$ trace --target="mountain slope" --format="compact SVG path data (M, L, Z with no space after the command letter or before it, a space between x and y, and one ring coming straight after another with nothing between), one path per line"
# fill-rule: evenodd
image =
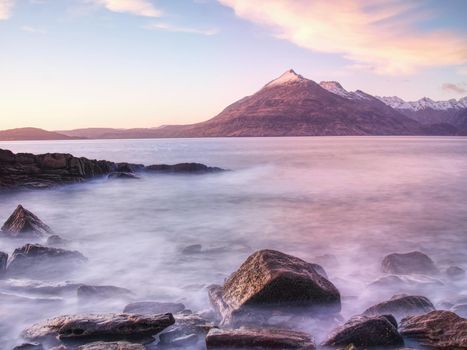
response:
M47 131L42 129L36 128L27 127L25 128L19 128L0 131L0 141L7 141L30 140L63 140L80 139L77 137L72 137L55 132Z

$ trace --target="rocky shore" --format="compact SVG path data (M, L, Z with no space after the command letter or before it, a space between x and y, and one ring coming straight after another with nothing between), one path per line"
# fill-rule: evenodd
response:
M161 164L145 166L141 164L119 163L103 160L93 160L82 157L76 157L70 154L58 153L51 153L36 155L28 153L14 153L8 150L0 149L0 190L17 189L40 189L54 187L60 185L83 182L95 178L103 177L137 179L140 173L165 173L196 174L220 172L222 169L197 163L182 163L171 165Z
M8 290L11 302L21 304L27 293L33 292L37 295L53 295L57 298L36 300L52 307L73 295L91 308L104 300L123 300L128 302L121 312L60 314L31 325L22 331L19 337L24 341L13 350L117 350L190 349L370 349L420 349L425 348L449 350L467 349L467 320L451 310L437 310L431 301L423 295L398 294L387 300L383 300L347 320L340 315L342 296L322 266L275 250L261 250L253 253L220 285L211 285L206 290L206 296L211 302L212 310L188 310L183 303L152 300L138 300L130 289L113 286L89 285L77 282L15 284L6 278L16 276L66 280L70 273L87 265L87 258L77 251L49 246L48 239L59 236L37 216L20 205L11 215L1 229L2 238L23 244L12 252L0 252L0 265L2 288ZM409 276L413 272L438 277L442 274L450 278L448 271L443 272L426 254L419 252L389 254L383 258L380 270L388 276ZM329 330L324 340L319 342L310 325L319 323ZM466 278L459 271L455 278Z

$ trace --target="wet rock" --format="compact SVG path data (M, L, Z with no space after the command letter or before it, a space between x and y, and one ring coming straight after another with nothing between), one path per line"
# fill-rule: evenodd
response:
M1 277L5 274L7 265L8 258L8 254L0 251L0 277Z
M151 165L146 167L145 170L150 172L165 173L187 173L191 174L210 173L221 172L225 170L217 167L210 167L203 164L197 163L178 163L180 164L170 165L165 164Z
M140 179L140 177L132 173L126 172L113 172L108 175L108 179Z
M242 328L238 329L230 329L226 330L213 328L209 332L206 338L206 346L208 350L213 349L291 349L314 350L315 346L313 339L308 334L289 330L269 328Z
M43 238L53 233L49 226L44 223L35 215L31 212L27 210L20 205L18 206L1 228L3 235L13 238Z
M7 273L8 277L29 276L36 278L43 277L56 277L70 272L70 270L78 267L88 260L82 254L76 251L72 251L58 248L47 247L37 244L27 244L21 248L15 249L11 257L11 259L7 267Z
M13 348L13 350L44 350L43 346L39 343L25 343L23 344L22 344Z
M82 300L86 300L107 299L126 299L130 298L133 294L129 289L113 286L104 285L102 286L82 285L77 288L77 294L78 298Z
M200 244L192 244L194 245L189 245L184 248L183 247L182 253L185 254L189 255L190 254L197 254L201 253L202 249L202 245Z
M383 272L399 275L410 274L436 274L439 272L432 259L425 254L417 251L406 253L396 253L390 254L385 257L382 262L382 268Z
M332 283L317 272L313 264L308 263L298 258L274 250L262 250L253 254L228 278L223 286L209 286L208 291L211 303L222 318L224 324L247 322L251 319L257 320L260 313L267 314L272 311L281 310L288 312L304 312L308 313L316 311L329 312L339 312L341 307L339 291Z
M203 343L206 336L210 329L214 328L214 324L195 314L187 315L179 315L175 315L175 324L168 328L159 335L161 345L172 347L189 347L194 345Z
M185 305L181 303L162 302L150 301L139 301L141 302L136 302L126 305L123 311L125 313L150 314L170 313L175 314L185 310Z
M352 344L357 347L386 346L395 346L403 344L403 340L397 329L397 322L393 316L389 315L383 315L381 316L356 316L352 318L343 325L334 330L328 338L323 344L325 346L346 346Z
M63 239L61 236L57 235L52 235L48 237L46 243L48 245L56 246L57 245L63 245L68 243L68 240Z
M143 345L135 343L125 342L126 341L112 342L103 342L99 341L101 342L95 342L83 345L78 347L77 350L144 350L146 349Z
M450 311L445 311L440 310L433 311L424 315L415 316L411 316L403 319L400 324L400 332L403 336L416 341L422 345L434 349L452 350L463 349L467 349L467 319L461 317Z
M129 339L144 339L148 337L156 335L175 322L172 314L148 315L126 314L85 314L81 315L68 315L56 317L34 325L22 332L22 336L29 341L52 341L58 338L62 340L72 340L85 342L92 340L115 341Z
M429 299L423 296L404 295L396 295L388 300L375 305L369 308L363 312L363 315L368 316L376 316L390 314L399 319L412 315L418 315L427 313L435 309L433 305Z
M465 275L465 270L457 266L451 266L446 269L446 275L452 279L460 279L464 277Z

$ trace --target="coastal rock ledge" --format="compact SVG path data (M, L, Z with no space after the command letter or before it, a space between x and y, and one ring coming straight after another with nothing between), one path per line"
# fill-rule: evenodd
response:
M119 163L103 160L93 160L82 157L76 157L70 154L60 153L51 153L35 155L28 153L14 153L8 150L0 149L0 190L24 188L29 189L39 189L48 188L60 185L82 182L92 178L106 176L114 173L119 174L126 174L133 178L132 174L145 171L152 173L186 173L195 174L219 172L224 170L216 167L209 167L205 165L197 163L183 163L172 165L155 165L145 166L141 164L123 163ZM121 176L111 176L120 178Z

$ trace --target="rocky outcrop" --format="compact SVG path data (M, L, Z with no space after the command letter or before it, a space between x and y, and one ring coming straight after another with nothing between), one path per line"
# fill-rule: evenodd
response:
M104 160L93 160L82 157L75 157L71 154L57 153L51 153L36 155L28 153L21 153L15 154L8 150L0 149L0 190L24 188L35 189L49 188L59 185L82 182L89 179L108 175L111 178L137 178L135 173L143 171L147 171L153 173L191 173L196 174L218 172L223 170L219 168L211 167L197 163L183 163L172 165L151 165L146 167L142 164L122 163L116 163Z
M113 286L98 286L86 285L82 285L77 288L77 295L80 300L87 301L92 301L98 299L127 299L131 297L133 293L129 289Z
M114 342L106 342L98 341L100 342L95 342L83 345L78 347L77 350L146 350L145 346L136 343L132 343L124 341Z
M0 251L0 277L1 277L5 274L7 266L8 256L8 254Z
M13 238L43 238L53 233L50 227L41 221L38 217L28 210L23 207L22 205L18 205L14 212L11 215L4 224L1 229L1 233L5 236Z
M400 324L400 332L403 336L416 341L422 345L432 349L455 350L467 349L467 319L463 318L452 312L438 310L440 311L433 311L424 315L412 316L403 319Z
M143 339L156 335L175 322L172 314L148 315L126 314L84 314L82 315L68 315L56 317L34 325L22 332L22 336L29 341L42 341L53 342L58 339L63 340L70 340L86 342L99 340L106 341L114 341L130 339Z
M399 319L401 319L408 316L424 314L435 309L433 305L429 299L423 296L403 295L395 295L390 299L375 305L369 308L363 312L363 315L368 316L376 316L390 314Z
M181 303L162 302L150 301L139 301L141 302L136 302L126 305L123 311L125 313L151 314L170 313L174 314L185 310L185 305Z
M192 173L190 174L197 173L199 174L204 173L209 173L220 172L224 170L217 167L210 167L203 164L197 163L178 163L180 164L170 165L165 164L153 165L147 166L144 170L157 173Z
M210 286L208 290L211 302L222 319L222 324L236 324L253 320L257 323L261 315L267 318L269 313L278 311L311 313L316 312L339 312L341 307L340 300L340 294L335 286L318 272L313 265L298 258L274 250L261 250L251 255L225 282L223 286Z
M48 247L37 244L27 244L22 247L14 250L7 268L7 275L10 277L27 276L35 278L44 277L54 277L59 276L68 272L72 269L78 267L87 260L81 253L64 249Z
M382 262L382 268L383 272L399 275L410 274L428 274L426 275L436 274L439 272L432 259L425 254L417 251L406 253L396 253L390 254L385 257Z
M325 346L347 346L352 344L358 347L387 346L395 346L403 344L403 340L397 329L397 322L392 315L384 315L380 316L356 316L352 318L343 325L334 330L328 338L323 344Z
M132 173L126 172L113 172L108 175L109 180L110 179L140 179L138 176Z
M242 328L236 329L230 329L224 330L215 328L210 330L206 338L206 346L208 350L213 349L288 349L315 350L315 345L313 339L306 333L283 329L265 328Z

